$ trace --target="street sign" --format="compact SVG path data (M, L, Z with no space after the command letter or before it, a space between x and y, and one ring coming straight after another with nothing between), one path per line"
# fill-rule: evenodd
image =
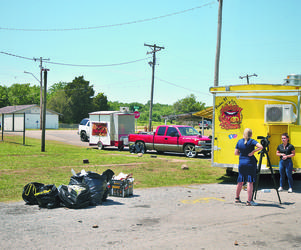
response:
M134 111L135 119L138 119L140 116L140 112L136 111Z

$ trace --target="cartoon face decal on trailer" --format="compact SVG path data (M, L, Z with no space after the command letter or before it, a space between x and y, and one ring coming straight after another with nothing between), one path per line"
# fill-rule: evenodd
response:
M244 110L236 104L235 101L231 100L232 101L227 102L222 106L220 110L220 114L219 118L220 124L219 124L222 129L227 129L225 130L234 129L239 129L242 121L242 115L241 111Z

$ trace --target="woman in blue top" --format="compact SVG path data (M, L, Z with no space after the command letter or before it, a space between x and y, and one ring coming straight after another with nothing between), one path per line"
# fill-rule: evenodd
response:
M263 149L263 146L252 138L252 130L248 128L244 129L243 139L238 140L235 150L235 155L239 155L239 167L238 165L239 175L237 181L236 195L235 202L241 202L239 196L240 198L240 193L244 182L247 182L247 188L248 200L246 204L249 206L252 205L257 205L252 200L253 188L253 184L256 180L257 160L253 154L258 151Z
M293 165L292 159L295 155L295 147L291 144L289 142L289 136L287 133L283 133L281 137L283 143L281 144L277 147L276 155L280 157L279 167L280 179L280 186L278 190L279 191L283 191L284 182L285 178L285 174L287 175L288 181L289 186L288 193L292 193L293 181L292 175Z

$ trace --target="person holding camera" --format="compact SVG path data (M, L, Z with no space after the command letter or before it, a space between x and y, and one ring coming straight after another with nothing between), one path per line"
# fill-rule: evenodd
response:
M263 149L263 147L260 143L250 137L252 137L252 129L246 128L243 134L243 138L238 141L236 145L235 151L235 155L239 155L239 164L238 168L239 174L237 181L236 195L235 200L236 203L240 203L240 193L242 189L244 182L247 182L247 191L248 199L246 203L247 206L251 206L258 205L252 200L253 190L253 184L256 180L257 163L257 159L255 158L254 153Z
M289 137L287 133L282 133L281 138L283 143L278 146L277 148L276 155L280 157L279 165L280 181L280 186L278 190L279 191L283 191L285 176L286 175L288 179L289 189L288 188L288 193L292 193L293 183L292 173L293 169L293 164L292 159L295 155L295 149L293 145L289 143Z

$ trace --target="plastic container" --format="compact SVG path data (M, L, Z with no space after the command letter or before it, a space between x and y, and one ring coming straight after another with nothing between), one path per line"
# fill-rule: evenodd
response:
M261 192L266 193L268 193L272 191L269 189L262 189Z

